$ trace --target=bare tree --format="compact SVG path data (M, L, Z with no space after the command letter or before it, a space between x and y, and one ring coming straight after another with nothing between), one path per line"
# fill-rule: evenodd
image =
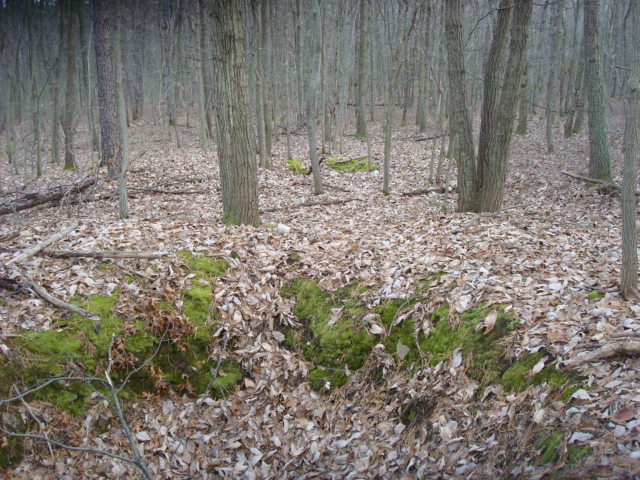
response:
M244 31L244 12L247 6L244 0L210 0L212 4L214 35L214 60L216 65L215 98L217 138L223 209L223 222L233 224L244 224L257 225L259 221L257 183L257 170L249 114L248 88L245 70Z

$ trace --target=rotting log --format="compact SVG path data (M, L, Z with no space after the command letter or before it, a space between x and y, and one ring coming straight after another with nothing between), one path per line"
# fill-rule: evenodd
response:
M97 180L96 177L86 177L71 184L57 186L46 190L43 192L30 193L8 202L0 203L0 215L4 215L17 212L50 202L58 201L70 196L75 195L88 188L96 184Z

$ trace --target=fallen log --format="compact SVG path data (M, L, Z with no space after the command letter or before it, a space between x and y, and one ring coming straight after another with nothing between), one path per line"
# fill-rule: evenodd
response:
M27 209L50 202L61 200L68 196L75 195L93 185L98 181L95 177L86 177L71 184L63 185L51 188L43 192L29 193L17 199L8 202L0 203L0 215L12 213Z
M56 258L76 258L80 257L101 259L110 258L126 258L149 259L157 259L169 255L169 252L158 251L152 252L126 251L117 251L113 252L107 251L101 251L65 250L48 249L41 252L42 254Z
M324 205L333 205L344 204L353 201L358 200L354 198L348 198L350 199L334 200L308 201L300 204L288 205L281 207L274 207L261 210L261 213L266 213L289 209L290 208L294 208L315 206Z
M602 360L619 355L631 356L640 354L640 341L630 341L628 342L615 342L601 346L601 347L593 351L580 353L574 357L563 362L563 366L567 368L574 368L583 364Z

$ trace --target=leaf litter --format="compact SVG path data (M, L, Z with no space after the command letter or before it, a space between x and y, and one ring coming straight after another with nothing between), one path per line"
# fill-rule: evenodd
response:
M351 373L348 384L325 395L313 391L305 381L309 365L284 347L284 328L299 325L293 313L294 300L280 297L280 287L298 277L316 279L326 291L357 282L367 288L360 300L370 308L392 299L408 299L428 275L441 274L429 287L429 305L447 302L457 314L476 306L500 305L522 321L505 340L510 358L543 351L531 375L547 367L554 357L561 361L618 336L640 334L640 306L619 296L620 231L619 198L588 189L558 172L563 169L581 172L586 162L587 143L585 133L569 139L556 138L556 154L544 154L543 120L535 119L527 135L514 137L503 211L490 215L454 214L455 192L402 197L401 193L425 187L431 152L410 138L411 127L397 127L393 147L391 197L381 195L381 177L368 173L342 174L326 168L323 172L326 194L314 198L310 177L291 174L284 160L284 142L274 143L273 169L259 171L260 206L265 210L259 228L220 225L221 211L215 149L201 150L194 133L184 128L179 150L163 129L133 126L130 188L203 189L201 194L134 193L130 201L131 219L117 220L112 182L104 180L81 202L42 207L3 217L0 227L0 276L14 279L20 271L65 301L122 290L118 308L126 310L133 299L160 298L165 291L179 292L193 284L175 255L169 260L125 260L125 268L147 275L151 281L126 282L122 269L101 269L99 260L32 257L20 265L5 265L17 249L29 248L76 220L81 225L55 248L94 250L182 250L222 258L230 264L225 274L212 285L214 306L221 314L219 337L228 334L230 354L249 373L241 388L225 400L204 397L148 396L126 404L126 414L147 466L159 478L493 478L498 477L539 478L563 468L574 475L622 478L640 470L640 386L638 357L618 357L577 367L585 382L566 404L553 397L545 383L514 394L492 384L484 390L464 373L465 360L458 349L448 361L412 372L398 367L394 358L408 352L389 352L378 344L362 369ZM137 474L132 467L107 458L78 452L55 451L55 455L33 453L9 473L17 478L128 478ZM0 335L9 336L21 329L52 329L61 312L38 298L2 291ZM82 443L127 456L127 440L118 427L103 432L91 427L94 419L111 414L99 403L76 428ZM94 157L79 155L80 170L74 174L47 164L46 174L28 187L35 190L64 183L93 172ZM541 438L561 431L558 463L540 463ZM342 158L366 156L366 144L345 136ZM612 125L612 155L619 172L622 126ZM374 165L380 165L383 143L379 126L372 124ZM589 447L587 458L572 468L567 451L575 446ZM428 309L423 304L412 312L414 321L429 333ZM306 159L306 136L291 137L294 157ZM357 199L338 205L300 206L307 200ZM22 181L9 175L0 180L1 191L14 190ZM496 318L490 313L477 327L486 334L493 329ZM385 331L374 318L369 327L373 335ZM383 380L372 382L372 371L383 368ZM289 260L293 251L299 257L292 269ZM335 322L343 312L332 311Z

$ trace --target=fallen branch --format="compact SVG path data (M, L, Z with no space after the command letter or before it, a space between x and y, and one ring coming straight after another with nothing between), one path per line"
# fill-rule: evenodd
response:
M27 279L22 279L23 284L41 298L53 305L59 308L79 315L94 321L101 321L100 317L96 316L89 312L79 307L72 305L57 298L50 294L38 283Z
M401 196L410 197L424 195L426 195L430 193L445 193L445 187L443 186L439 186L435 187L426 189L422 189L406 192L401 193Z
M607 344L593 351L587 352L583 352L570 359L563 362L563 365L568 368L574 368L583 364L603 360L618 355L624 355L628 356L640 354L640 341L632 341L628 342L616 342Z
M573 178L591 183L607 186L614 188L619 190L621 188L609 181L601 180L588 177L580 175L565 171L561 171L561 173L572 178Z
M0 215L3 215L16 212L34 207L46 203L60 200L69 195L78 193L97 183L96 177L87 177L71 184L54 187L41 193L35 193L27 194L22 197L9 202L0 203Z
M65 237L77 228L79 224L77 222L72 225L66 229L51 236L34 246L26 250L22 253L10 259L6 263L7 266L13 263L19 263L41 251L46 247Z
M348 198L350 199L334 200L308 201L300 204L288 205L281 207L274 207L261 210L261 213L266 213L289 209L292 208L307 207L323 205L333 205L344 204L353 201L358 200L354 198Z
M108 251L100 252L77 250L42 250L42 254L56 258L76 258L80 257L104 259L107 258L127 258L150 259L157 259L169 255L169 252L158 251L154 252L121 251L111 252Z
M129 191L131 193L148 193L167 194L178 195L201 194L208 193L208 190L167 190L156 188L130 188Z

